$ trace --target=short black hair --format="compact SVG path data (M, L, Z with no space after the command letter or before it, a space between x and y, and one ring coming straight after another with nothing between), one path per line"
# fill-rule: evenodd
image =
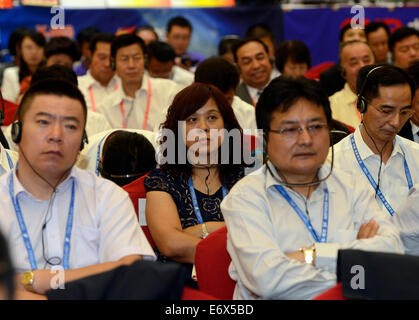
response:
M242 39L233 45L232 50L233 48L233 52L234 60L237 64L238 59L237 58L237 52L240 48L248 43L253 42L257 42L261 44L268 56L269 56L269 52L268 48L264 42L259 39L255 38L250 38L248 39Z
M413 63L407 68L407 72L414 82L415 84L415 88L416 90L419 89L419 61L416 61Z
M99 32L101 33L96 33L91 39L89 43L89 48L91 52L92 57L97 48L97 44L98 42L102 42L112 44L112 43L116 37L114 34L110 33L109 33Z
M186 28L189 28L191 33L192 33L193 29L191 23L185 18L181 16L177 16L170 19L167 25L167 33L171 33L170 32L173 26L178 26Z
M269 131L272 118L272 114L276 111L285 112L296 103L299 99L303 98L318 105L323 109L329 126L331 125L332 118L331 113L330 103L327 95L321 86L317 81L302 77L295 79L281 76L271 81L271 82L263 91L256 105L256 120L258 129L261 129L265 132Z
M393 32L390 37L389 42L389 48L392 53L393 51L395 46L397 42L399 42L408 37L415 35L419 38L419 31L414 28L405 26L403 26L393 31Z
M390 86L404 84L408 84L411 90L411 99L413 99L415 92L415 83L405 70L393 65L385 64L375 64L371 65L368 65L361 68L358 73L356 91L357 95L362 95L368 103L373 99L378 97L379 93L379 86ZM378 68L376 70L372 71L374 68ZM369 79L366 80L367 74Z
M151 41L147 47L148 56L149 62L153 57L159 61L163 62L174 61L174 60L176 56L175 52L172 46L165 42L159 41Z
M71 82L60 79L54 78L50 78L45 80L37 82L30 86L28 90L25 93L21 101L17 111L17 117L21 123L23 122L24 116L32 104L35 97L39 95L48 95L65 96L77 100L81 103L83 111L84 118L86 124L87 116L87 108L85 100L83 95L81 91L73 84Z
M195 82L198 82L212 84L224 93L233 88L235 90L239 82L240 78L239 73L236 67L225 59L218 57L211 57L206 59L199 64L195 71Z
M69 82L78 87L78 81L76 73L72 69L62 65L56 64L48 67L44 66L37 69L37 70L33 75L31 81L31 85L34 85L35 83L49 79L58 79Z
M390 30L387 24L381 21L376 21L369 23L365 28L365 32L368 39L368 37L369 33L374 32L381 28L383 28L389 37L390 37Z
M274 45L275 43L275 37L274 33L272 29L268 24L264 23L255 23L257 24L250 25L246 30L244 38L247 39L253 39L255 38L260 39L265 37L269 37Z
M8 45L9 54L13 56L16 56L17 52L16 51L16 46L21 42L22 38L27 31L30 30L29 28L25 27L19 27L15 29L14 29L9 36Z
M111 56L114 60L116 57L117 51L121 48L129 46L133 44L137 44L141 47L143 54L144 57L147 56L147 48L144 41L139 37L133 34L127 33L129 34L123 34L118 36L113 39L111 46Z
M121 130L117 130L108 136L104 144L102 155L102 166L100 172L103 177L113 181L120 186L123 186L141 177L157 166L154 147L144 135L138 133ZM132 177L114 177L111 175L135 175Z
M299 40L288 40L282 42L278 47L275 54L275 63L277 68L281 73L283 72L285 63L289 60L295 63L306 63L308 68L311 68L311 57L310 52L308 48L305 43Z
M79 60L81 56L80 51L76 42L69 38L64 36L58 36L50 39L45 46L45 53L46 59L53 55L58 54L65 54L69 56L74 62Z
M225 53L232 52L232 48L235 43L239 42L241 38L237 35L227 35L223 37L222 38L218 44L218 55L221 56L225 54Z
M81 47L83 43L86 42L90 43L90 41L94 35L101 32L102 31L97 28L92 26L90 27L88 27L81 29L77 35L77 42L78 42Z

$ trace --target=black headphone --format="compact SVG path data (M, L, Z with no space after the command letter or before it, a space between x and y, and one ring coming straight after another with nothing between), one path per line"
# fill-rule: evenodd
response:
M114 72L116 69L116 65L115 60L114 58L110 58L110 67Z
M0 126L2 126L4 122L5 118L5 108L4 101L1 90L0 91L1 105L2 107L0 111Z
M365 113L367 109L368 103L366 99L363 95L365 87L369 78L369 77L375 70L383 68L385 66L376 66L368 72L360 88L359 93L357 98L357 102L356 106L358 111L361 113Z
M14 115L11 127L11 137L13 142L17 144L19 144L21 140L22 136L22 127L23 129L22 123L20 120L16 121L17 116L19 113L21 106L20 104ZM88 143L88 139L87 135L86 130L84 130L82 138L80 147L80 151L82 151L84 147L85 144Z

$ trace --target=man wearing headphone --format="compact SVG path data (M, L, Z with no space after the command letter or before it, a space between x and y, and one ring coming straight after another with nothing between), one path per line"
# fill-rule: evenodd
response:
M15 269L18 275L20 289L42 294L51 288L62 287L66 282L109 270L118 266L129 264L142 257L155 260L155 255L138 225L132 204L127 194L114 184L98 178L93 174L74 167L77 157L87 140L85 126L87 110L82 93L71 83L57 79L49 79L35 84L26 92L15 116L18 120L12 124L12 138L19 146L19 158L14 170L0 178L0 205L1 209L0 228L8 240ZM50 268L57 268L62 271L57 284L56 274Z
M374 54L372 50L366 42L358 40L351 40L340 45L339 61L341 66L342 76L346 81L343 89L329 97L333 118L350 126L356 128L361 121L361 116L356 107L356 80L359 71L363 66L373 64L375 61Z
M97 112L97 108L106 100L109 94L117 90L120 85L120 79L115 75L115 71L110 66L111 44L115 37L113 34L107 33L98 33L90 40L90 46L91 56L87 58L89 62L89 69L86 75L80 76L78 78L78 86L85 98L87 106L92 111Z
M157 79L146 76L144 73L147 63L147 52L146 47L142 39L132 34L124 34L119 36L112 42L111 49L111 67L116 70L116 73L121 80L121 85L119 89L111 94L102 105L98 107L98 112L104 114L112 128L126 128L156 131L165 119L167 109L171 103L174 97L183 87L168 79Z
M232 260L229 270L230 277L237 282L234 299L311 299L336 284L336 270L338 249L354 249L390 252L402 252L402 245L397 232L378 207L371 192L363 181L355 181L354 177L325 163L331 141L329 129L331 118L328 98L317 82L303 78L293 79L279 77L271 82L262 94L256 107L256 120L259 129L263 129L267 162L261 168L239 181L222 202L221 207L228 231L227 248Z
M357 109L362 115L362 123L353 134L340 141L335 147L335 163L336 167L347 170L353 175L358 177L358 181L363 181L368 184L368 188L374 192L376 200L389 218L397 213L398 209L405 201L411 191L413 185L419 182L419 145L397 135L400 130L414 113L411 105L415 90L414 82L405 71L395 66L382 64L366 66L359 71L357 83Z

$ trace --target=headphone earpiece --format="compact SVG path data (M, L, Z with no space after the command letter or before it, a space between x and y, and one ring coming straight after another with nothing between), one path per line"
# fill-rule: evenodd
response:
M16 121L12 123L11 128L11 137L13 142L17 144L19 144L21 140L22 136L22 124L20 121Z
M358 95L357 100L356 106L358 111L362 114L366 112L368 103L364 97L360 95Z
M84 145L89 143L88 140L87 134L86 131L84 131L80 147L80 151L82 151L84 147Z
M111 58L110 61L110 67L114 72L116 69L115 59Z

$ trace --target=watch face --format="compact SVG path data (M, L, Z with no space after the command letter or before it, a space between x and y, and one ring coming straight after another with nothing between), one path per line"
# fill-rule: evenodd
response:
M29 284L32 282L33 278L33 273L31 272L26 272L23 274L22 281L22 282L24 285Z

